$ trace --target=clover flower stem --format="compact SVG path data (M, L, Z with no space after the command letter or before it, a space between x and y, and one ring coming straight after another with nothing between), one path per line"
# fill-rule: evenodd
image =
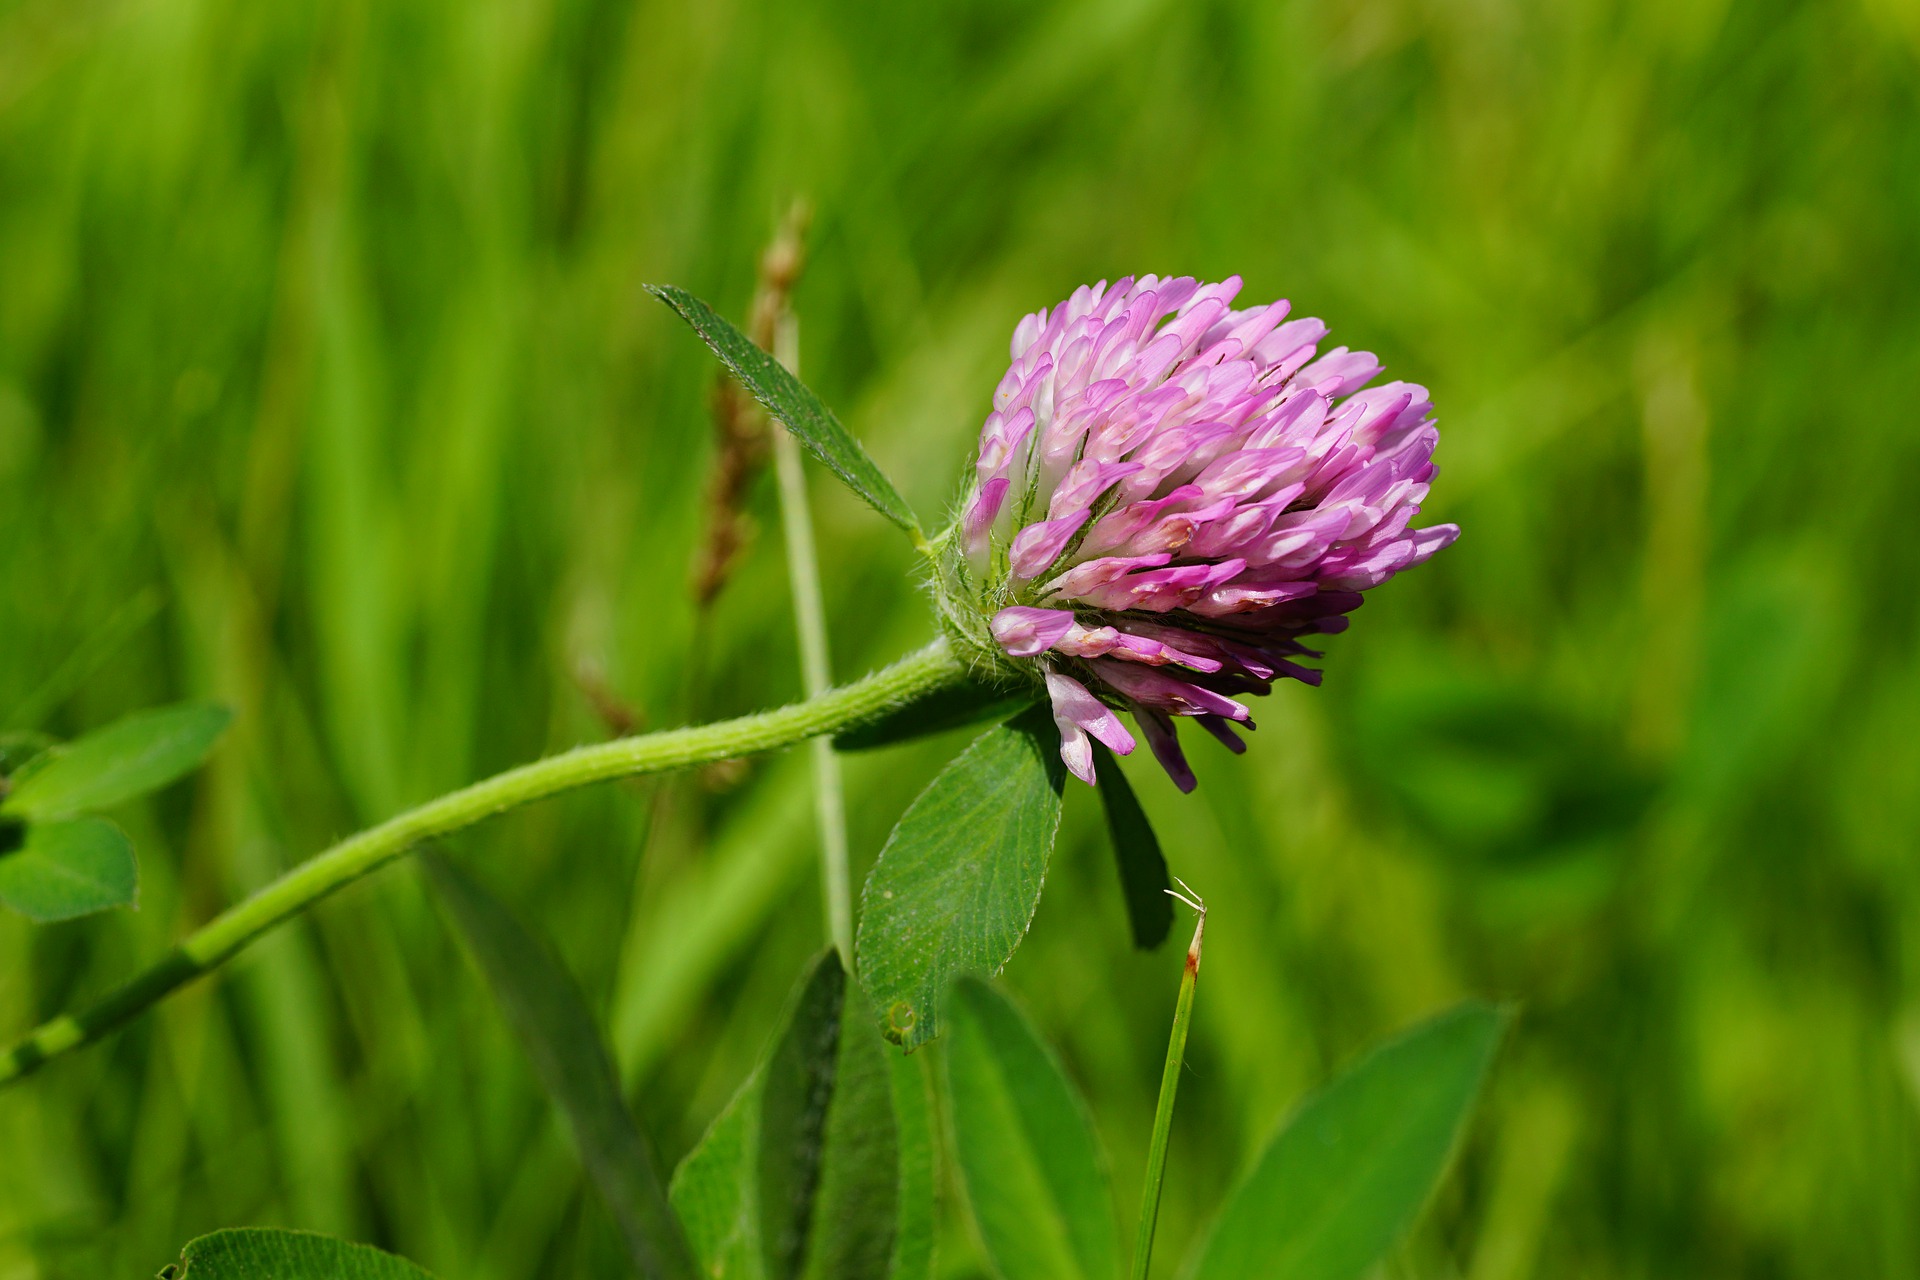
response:
M159 961L88 1008L49 1021L0 1054L0 1086L17 1079L50 1060L97 1040L182 986L232 958L255 939L334 892L426 842L535 801L598 782L680 769L778 749L868 722L912 698L966 679L964 669L943 638L875 673L802 702L732 720L591 744L510 770L438 798L340 842L298 866L183 939Z
M1172 1119L1189 1030L1200 962L1206 910L1202 901L1170 890L1166 891L1198 910L1195 932L1187 952L1159 1094L1146 1171L1131 1276L1133 1280L1147 1280L1156 1226Z
M800 444L782 424L772 442L805 695L819 697L832 686L823 596ZM822 737L811 744L824 906L830 938L840 953L843 965L851 971L854 955L848 844L840 760L830 741ZM798 377L798 321L789 309L779 317L772 352L781 364Z

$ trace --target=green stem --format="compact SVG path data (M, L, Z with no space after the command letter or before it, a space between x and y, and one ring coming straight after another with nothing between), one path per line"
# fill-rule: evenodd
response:
M809 698L820 696L832 685L823 595L800 445L792 433L779 424L774 431L773 448L804 690ZM840 759L829 740L820 737L811 744L823 898L830 939L839 951L843 966L851 972L854 956L848 843ZM773 355L789 371L798 376L798 335L796 319L788 312L776 325Z
M5 1085L52 1059L97 1039L188 982L231 958L257 937L335 891L423 843L533 801L600 781L672 770L768 751L865 723L917 695L965 678L943 639L866 678L802 702L737 719L590 745L519 767L441 797L351 837L303 863L182 940L164 958L87 1009L52 1019L0 1055L0 1085Z
M1169 1136L1191 1018L1200 961L1205 918L1202 910L1189 948L1177 1002L1167 1057L1164 1068L1149 1153L1131 1276L1133 1280L1147 1280L1162 1188Z

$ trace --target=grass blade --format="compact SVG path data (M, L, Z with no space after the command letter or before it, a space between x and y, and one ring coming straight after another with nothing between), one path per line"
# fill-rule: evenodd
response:
M658 1177L649 1144L623 1101L610 1057L578 987L554 955L493 896L442 857L428 854L423 860L433 885L528 1054L545 1090L567 1118L585 1166L619 1224L637 1266L649 1280L689 1280L698 1275L688 1243Z
M1203 945L1206 910L1202 900L1182 898L1199 911L1196 926L1185 960L1156 1109L1155 1123L1151 1136L1131 1273L1133 1280L1146 1280L1150 1267L1172 1120L1190 1027Z

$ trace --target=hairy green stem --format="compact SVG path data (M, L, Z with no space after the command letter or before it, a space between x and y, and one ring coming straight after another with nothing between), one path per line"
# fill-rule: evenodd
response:
M1148 1158L1131 1274L1132 1280L1146 1280L1149 1271L1172 1119L1190 1024L1202 948L1205 914L1202 908L1186 958L1161 1085Z
M97 1039L187 983L231 958L257 937L335 891L423 843L533 801L600 781L679 769L780 748L865 723L917 695L964 679L964 673L943 639L862 680L785 707L714 724L677 729L590 745L519 767L441 797L347 839L303 863L179 942L165 957L85 1010L52 1019L0 1055L0 1085L5 1085L48 1061Z
M804 689L808 697L818 697L832 686L823 596L800 444L784 426L775 426L773 447ZM829 740L820 737L811 744L823 898L830 939L841 954L842 965L850 971L854 962L849 857L840 759ZM789 313L782 316L775 329L774 357L798 377L798 332L796 319Z

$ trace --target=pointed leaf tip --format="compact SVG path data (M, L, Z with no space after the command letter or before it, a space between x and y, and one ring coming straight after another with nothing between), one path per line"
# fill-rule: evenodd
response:
M805 384L701 299L677 286L646 284L647 291L667 305L691 327L763 407L782 422L804 446L867 503L912 536L918 546L926 540L910 507L853 435Z

